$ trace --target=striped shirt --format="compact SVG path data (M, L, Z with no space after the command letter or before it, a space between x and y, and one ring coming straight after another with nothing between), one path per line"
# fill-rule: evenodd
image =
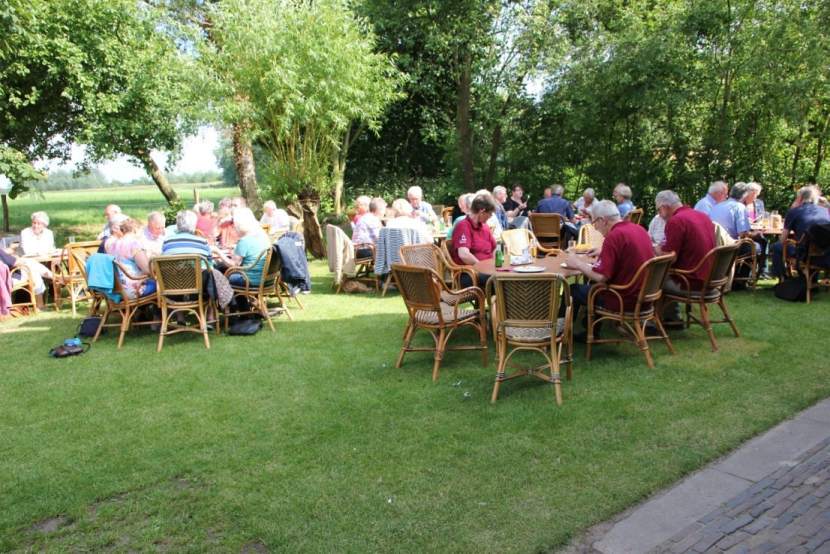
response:
M167 237L164 241L162 248L162 255L198 255L204 257L209 267L212 265L211 251L206 239L190 233L179 232Z

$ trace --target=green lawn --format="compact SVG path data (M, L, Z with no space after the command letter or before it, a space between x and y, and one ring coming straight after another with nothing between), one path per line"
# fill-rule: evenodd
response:
M118 204L125 213L143 222L150 211L164 209L166 204L158 189L154 186L129 186L131 187L59 191L40 193L33 192L9 202L11 230L17 232L30 224L30 214L41 209L50 215L50 227L54 230L57 244L63 244L69 236L74 235L79 240L95 238L104 224L103 210L106 205L112 203ZM239 190L232 187L213 186L201 183L193 185L183 184L173 186L186 205L192 205L194 197L193 193L194 187L199 190L202 199L210 199L216 203L221 197L239 195Z
M82 357L59 360L48 359L47 349L74 334L78 321L61 312L0 323L0 550L94 551L111 550L235 551L258 542L272 551L351 552L384 551L532 552L554 549L593 523L602 521L830 393L825 341L830 297L824 293L810 306L778 302L768 290L730 295L729 301L744 337L737 340L719 328L720 353L711 353L701 329L675 333L676 357L655 344L657 368L649 370L634 347L601 346L590 364L579 347L574 381L564 385L564 406L556 407L550 387L535 380L507 382L496 406L489 403L495 367L482 368L476 352L448 354L438 384L432 384L429 354L410 354L401 370L393 367L406 317L400 297L333 295L324 263L314 262L314 291L293 322L278 319L276 334L265 330L253 337L217 337L208 352L196 336L169 337L161 354L155 354L156 337L148 331L132 332L119 352L111 332Z

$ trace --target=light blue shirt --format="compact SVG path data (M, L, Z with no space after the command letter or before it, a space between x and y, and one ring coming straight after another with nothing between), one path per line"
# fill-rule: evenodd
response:
M621 217L625 217L627 213L634 209L633 203L629 200L625 200L617 206Z
M257 233L242 237L237 244L234 251L236 255L242 257L241 266L247 266L252 264L260 255L263 251L271 246L267 237L264 233ZM246 272L251 285L258 285L262 279L265 257L263 256L255 266Z
M741 233L750 231L751 227L747 214L745 205L730 197L729 199L714 206L709 214L712 221L721 225L729 234L733 239L737 239Z
M712 209L719 203L709 194L708 194L698 201L694 207L694 209L703 213L710 216Z
M430 224L437 218L435 213L431 205L425 201L421 200L418 208L413 210L420 218L424 223Z

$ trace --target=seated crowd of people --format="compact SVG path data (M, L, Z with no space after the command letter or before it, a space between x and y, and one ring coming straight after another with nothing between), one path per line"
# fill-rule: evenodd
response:
M145 226L123 213L120 207L114 204L107 205L104 210L105 223L97 238L100 242L98 252L112 256L125 270L118 272L118 278L125 295L133 299L152 294L156 291L156 282L151 275L150 261L153 257L162 255L193 254L204 257L204 269L211 269L216 265L224 269L243 267L249 285L258 285L261 279L264 261L259 255L274 242L266 232L288 231L296 221L270 201L264 203L262 219L258 220L243 198L223 198L215 212L213 203L208 200L197 203L193 209L178 212L175 225L165 227L165 215L155 211L148 214ZM10 246L0 250L0 261L9 275L11 287L0 287L6 296L10 296L10 290L25 280L30 280L36 295L36 305L43 308L46 283L54 278L53 271L62 251L56 247L48 215L40 210L31 215L31 226L21 230L18 250ZM236 272L229 279L229 285L244 286L244 277ZM222 279L221 273L217 272L216 279Z

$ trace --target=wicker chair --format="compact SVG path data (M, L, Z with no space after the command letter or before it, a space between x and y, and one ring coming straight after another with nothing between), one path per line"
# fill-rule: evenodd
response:
M460 275L466 273L471 277L473 286L478 283L478 273L471 265L461 265L455 264L450 251L452 244L452 240L444 240L441 244L440 248L445 260L456 268Z
M807 286L806 289L806 302L811 304L812 293L812 289L823 287L830 287L830 267L817 264L816 260L821 257L826 253L810 243L808 247L806 259L803 263L803 273L806 279Z
M127 330L134 326L146 326L160 323L159 320L136 322L131 321L137 310L145 306L157 305L158 299L157 294L151 294L136 298L130 298L126 296L120 281L117 276L114 280L114 296L119 297L121 301L115 302L113 298L97 291L90 290L92 301L90 308L90 315L94 315L101 309L101 316L99 325L92 342L97 342L104 327L119 327L118 350L122 347ZM79 252L75 250L70 253L75 257L86 284L87 279L85 263L81 262ZM134 276L122 265L116 261L114 265L114 271L124 273L129 279L138 280L139 276ZM116 323L107 323L111 314L118 314L120 321Z
M643 215L644 213L642 208L634 208L628 212L624 218L624 220L629 221L638 225L640 225L642 221Z
M162 350L164 337L181 332L195 332L203 335L206 348L211 348L207 326L209 322L207 312L210 307L215 317L210 323L214 323L218 335L219 329L217 308L214 302L204 297L202 282L202 268L203 258L197 255L155 256L151 262L158 289L158 303L161 310L161 326L157 349L157 353ZM199 327L177 326L168 331L170 319L177 313L193 313L199 322Z
M540 246L550 249L556 249L560 248L561 242L562 218L559 214L535 213L530 213L530 224L539 242Z
M648 342L650 340L663 340L672 355L675 351L662 323L659 312L655 305L663 293L662 288L671 264L675 261L676 255L672 254L655 257L642 264L634 276L628 283L621 285L598 284L592 287L587 301L588 313L586 355L587 359L591 360L592 346L596 344L634 341L643 352L649 367L653 369L654 365ZM594 337L595 326L604 321L614 321L630 334L628 338L613 338L599 339ZM620 306L619 311L612 311L597 305L597 299L600 294L615 295ZM625 311L621 292L632 290L639 288L635 305L633 311ZM660 335L651 337L647 336L645 330L647 321L653 321Z
M572 310L567 282L560 276L552 274L524 275L495 275L488 281L486 297L491 301L491 312L494 323L494 336L498 358L496 378L491 399L492 403L497 400L501 383L520 376L531 375L554 385L556 404L562 405L560 365L566 364L568 380L572 379L573 351L572 326ZM540 352L548 362L538 367L519 368L508 376L504 370L513 354L522 350ZM561 329L557 326L561 303L565 305L564 325ZM549 375L544 374L545 370L549 370Z
M56 311L61 309L63 302L60 289L66 288L69 296L73 317L77 315L77 303L90 297L83 274L83 267L88 256L97 252L101 241L85 241L67 244L62 251L59 261L53 265L52 272L54 276L53 283L53 294Z
M782 266L784 270L783 274L779 276L779 282L786 280L788 278L793 278L797 277L799 273L799 269L797 256L790 256L788 251L789 247L797 248L798 244L794 237L794 233L791 232L789 237L783 242L782 249L782 254L783 262Z
M502 240L507 248L507 255L520 256L525 250L530 248L531 244L535 241L538 251L544 253L546 256L551 255L555 256L561 252L558 248L549 248L542 246L532 231L526 228L514 229L504 231L501 236Z
M595 229L594 225L587 223L580 227L579 231L577 245L590 245L595 249L601 249L604 241L603 235Z
M235 297L246 298L250 306L249 310L234 313L233 315L242 315L259 314L266 320L272 332L276 330L270 316L285 313L289 320L294 320L287 305L287 299L283 298L284 289L281 278L282 261L280 257L273 255L273 247L268 247L248 266L229 268L224 275L229 278L234 274L242 275L244 282L243 286L231 286ZM259 284L251 284L246 272L257 266L264 258L262 275ZM268 300L272 298L277 298L279 305L276 309L269 309ZM229 326L229 318L225 317L226 332Z
M668 291L664 293L664 301L673 301L685 304L686 308L686 327L688 328L691 322L701 325L708 334L711 345L713 351L717 351L718 347L712 328L712 323L729 323L736 337L740 336L734 321L731 317L724 301L724 297L730 282L730 276L738 248L738 243L717 247L709 251L695 267L688 270L671 269L670 275L679 287L680 292ZM701 288L693 290L688 277L707 263L711 263L711 268ZM709 315L709 304L717 304L724 316L724 320L712 321ZM699 306L700 320L692 314L692 308L695 304Z
M448 221L448 225L452 225L452 216L454 208L451 206L441 209L441 218L446 224Z
M736 257L734 263L734 275L731 282L744 282L748 288L752 288L753 293L756 289L758 277L758 259L756 251L756 244L751 238L743 238L736 242L738 248ZM739 272L742 268L746 268L748 272L747 276L743 277L738 277ZM745 246L745 253L740 254L741 246Z
M393 263L392 269L393 277L405 303L409 317L404 333L402 346L395 367L400 368L406 352L423 351L434 352L433 381L438 381L440 366L446 350L481 350L483 366L487 367L487 342L485 309L483 292L477 286L458 290L449 290L441 277L432 269ZM447 343L454 330L469 325L478 331L481 345L464 345L448 348ZM425 329L431 334L435 344L434 348L411 346L412 339L417 329ZM475 301L479 309L461 309L462 304Z
M466 274L470 277L472 283L476 283L477 273L471 267L457 265L446 255L442 249L433 244L403 245L400 250L401 262L406 265L431 269L444 278L444 282L448 284L453 289L461 288L460 281L461 275Z
M28 297L28 301L13 303L10 307L15 314L27 314L30 310L38 314L37 297L35 291L30 269L22 263L9 269L10 272L20 272L20 278L12 286L11 291L12 299L17 292L23 293Z

